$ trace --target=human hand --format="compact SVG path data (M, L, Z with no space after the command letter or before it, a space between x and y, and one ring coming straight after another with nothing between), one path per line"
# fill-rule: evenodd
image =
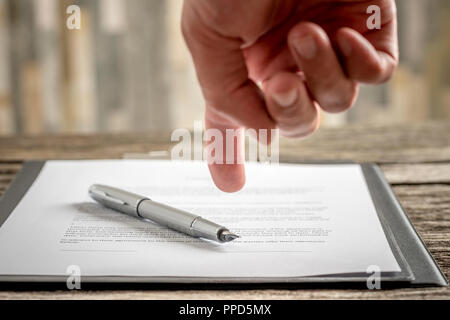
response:
M205 129L217 128L225 135L226 129L251 128L257 130L279 128L282 135L290 137L302 137L315 131L319 125L319 108L329 112L341 112L351 107L357 96L359 83L379 83L389 80L398 63L397 24L395 0L185 0L182 21L183 34L193 58L199 81L206 103ZM209 166L214 183L223 191L233 192L242 188L245 183L244 164L221 164L213 163ZM381 29L368 30L366 23L369 16L366 11L371 4L381 7ZM238 152L243 152L243 140L234 148ZM256 83L262 83L261 90Z

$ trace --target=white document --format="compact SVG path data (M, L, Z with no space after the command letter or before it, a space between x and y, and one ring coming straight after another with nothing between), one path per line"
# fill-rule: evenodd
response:
M198 162L148 161L138 160L109 160L105 161L48 161L36 180L0 230L0 275L32 275L65 276L69 266L78 266L82 276L206 277L228 278L251 277L263 278L316 276L349 273L365 273L369 266L377 266L382 272L398 272L400 268L391 250L379 220L359 165L273 165L251 164L246 165L247 183L243 190L234 194L223 193L213 185L206 164ZM88 195L88 188L95 183L110 185L141 194L160 202L198 214L228 228L243 237L230 243L220 244L190 237L169 229L110 210L94 202Z

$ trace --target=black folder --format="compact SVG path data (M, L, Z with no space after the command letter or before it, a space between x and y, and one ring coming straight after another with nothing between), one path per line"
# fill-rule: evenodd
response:
M360 164L379 218L393 253L401 268L401 272L389 273L380 273L380 282L389 286L399 287L448 286L447 280L411 223L383 175L379 167L374 164ZM235 287L242 285L266 285L270 286L275 284L299 287L304 286L311 287L318 286L322 287L332 286L338 284L361 285L366 286L368 277L367 273L361 274L324 275L320 276L276 279L240 278L214 279L202 280L198 278L183 279L179 281L175 278L125 277L83 277L83 282L98 284L109 284L113 285L124 284L160 283L181 284L231 284ZM45 162L26 162L7 191L0 200L0 228L20 201L39 174ZM32 276L20 276L0 275L0 283L49 283L66 282L66 277Z

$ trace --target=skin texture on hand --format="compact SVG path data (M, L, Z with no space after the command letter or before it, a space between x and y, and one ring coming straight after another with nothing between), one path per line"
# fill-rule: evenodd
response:
M206 104L205 124L207 129L213 128L218 129L225 135L226 129L250 128L254 130L279 128L282 135L289 137L303 137L315 131L319 125L319 108L332 113L345 111L353 105L358 93L358 83L381 83L390 79L398 63L397 22L395 0L185 0L182 19L182 31L193 59ZM244 164L209 164L210 172L217 187L226 192L238 191L245 183ZM369 15L366 8L376 4L381 10L381 28L370 30L366 25ZM243 149L243 140L239 146L234 149L241 153ZM262 83L261 89L256 83Z

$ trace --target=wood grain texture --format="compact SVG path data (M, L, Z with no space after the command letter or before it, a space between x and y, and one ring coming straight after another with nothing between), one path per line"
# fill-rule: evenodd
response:
M280 160L284 161L334 159L382 163L421 163L450 162L450 122L432 122L427 124L390 127L378 126L352 126L336 129L326 129L320 130L309 138L296 140L280 139ZM34 159L70 159L121 158L128 153L145 153L162 150L169 151L174 144L170 142L170 133L158 134L141 133L143 134L102 135L88 136L82 135L29 137L25 136L0 138L0 160L7 161L18 161Z
M341 129L321 130L309 140L280 140L280 157L283 161L334 159L347 159L357 161L379 163L400 202L423 240L446 276L450 278L450 123L428 123L427 124L403 127L346 127ZM137 135L52 136L34 137L0 138L0 196L7 187L21 167L22 161L28 159L76 159L121 158L128 153L136 153L145 155L152 151L170 150L170 134L143 134ZM356 290L276 290L272 289L262 290L158 290L82 291L78 292L60 291L0 291L0 299L253 299L450 299L450 289L446 288L416 288L374 291Z

